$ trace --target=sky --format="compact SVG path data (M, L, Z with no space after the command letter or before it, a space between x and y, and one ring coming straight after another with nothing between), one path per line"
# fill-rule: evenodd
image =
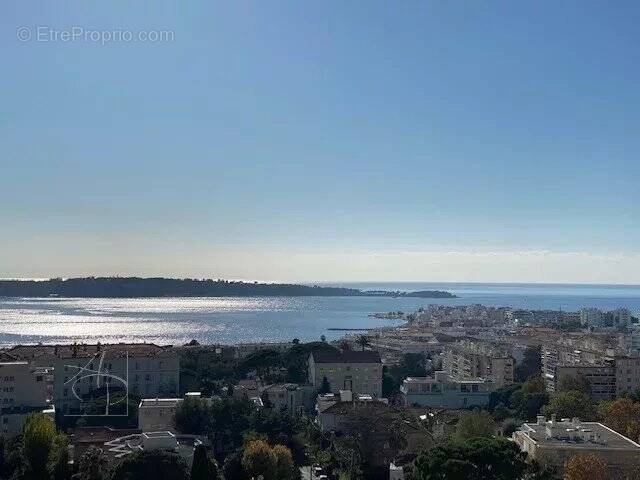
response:
M0 52L3 68L0 77L0 277L127 275L298 281L434 281L640 283L640 29L640 3L588 1L484 2L469 1L177 2L40 2L17 0L0 4Z

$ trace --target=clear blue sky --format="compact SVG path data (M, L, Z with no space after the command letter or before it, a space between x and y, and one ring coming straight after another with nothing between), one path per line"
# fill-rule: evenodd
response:
M16 1L0 5L2 71L0 125L0 277L98 274L183 275L288 280L420 280L640 282L640 3L631 1L517 2L434 1L416 2L38 2ZM63 42L39 27L91 35L91 31L172 32L167 41L94 41L85 37ZM32 39L19 41L19 27L28 27Z

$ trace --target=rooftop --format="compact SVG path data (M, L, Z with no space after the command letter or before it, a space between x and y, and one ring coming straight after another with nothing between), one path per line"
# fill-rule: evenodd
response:
M132 434L139 434L143 432L139 429L115 429L103 426L99 426L97 427L80 427L73 429L71 435L70 435L72 443L103 443Z
M523 424L519 433L524 434L540 445L546 446L579 449L612 449L637 450L640 454L640 445L606 426L597 422L582 422L575 420L564 419L555 423L548 421Z
M18 345L4 352L18 359L25 360L41 357L66 358L85 358L92 357L103 352L107 351L111 357L123 357L127 354L132 357L151 356L155 356L163 353L170 349L170 346L161 346L150 343L87 344L82 343L78 344L50 345L36 344L38 345Z
M184 400L181 398L144 398L140 400L139 408L145 407L150 408L154 407L163 408L174 407Z
M375 351L350 351L346 350L341 352L337 351L324 351L311 352L315 363L369 363L380 364L381 360L379 352Z

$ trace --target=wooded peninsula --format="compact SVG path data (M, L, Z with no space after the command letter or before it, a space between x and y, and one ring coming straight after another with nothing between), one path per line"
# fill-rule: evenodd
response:
M137 277L86 277L64 279L58 278L46 280L0 280L0 297L35 297L126 298L149 297L219 297L234 296L238 297L265 296L339 296L441 298L457 298L452 293L444 291L421 291L405 292L399 291L363 290L351 288L303 285L299 284L265 283L222 280L200 279L143 278Z

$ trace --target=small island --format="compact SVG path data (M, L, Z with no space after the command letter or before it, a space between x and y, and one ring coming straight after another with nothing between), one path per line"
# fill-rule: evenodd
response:
M186 279L123 277L85 277L65 279L58 278L45 280L0 280L0 297L35 297L120 298L161 297L222 297L235 296L240 297L263 296L337 296L383 297L456 298L453 294L443 291L421 291L411 292L389 291L365 291L351 288L311 286L298 284L264 283L205 279Z

